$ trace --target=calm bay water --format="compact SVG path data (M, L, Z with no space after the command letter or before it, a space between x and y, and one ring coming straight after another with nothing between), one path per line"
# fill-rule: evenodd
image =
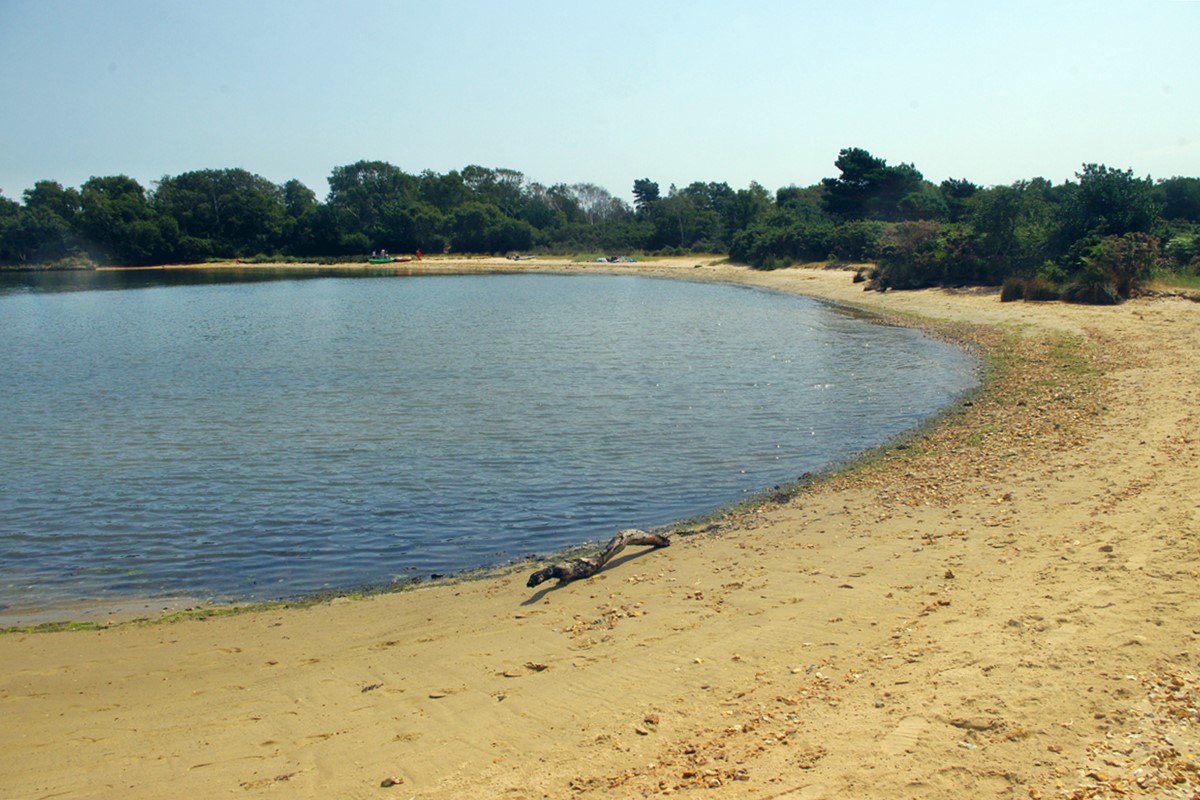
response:
M146 273L0 278L0 609L145 596L259 600L450 572L605 538L622 527L651 527L707 512L884 442L935 413L976 382L974 360L913 330L873 325L810 300L733 286L630 277L543 275L276 278L247 282L227 273Z

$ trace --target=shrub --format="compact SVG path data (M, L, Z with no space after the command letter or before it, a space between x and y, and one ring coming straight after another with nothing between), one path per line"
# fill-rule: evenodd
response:
M793 266L797 263L796 259L789 256L781 255L775 255L771 256L767 256L761 265L756 268L760 269L767 270L783 269Z
M1142 233L1130 233L1123 236L1108 236L1092 247L1084 258L1085 272L1107 273L1114 288L1121 298L1127 298L1133 295L1139 286L1161 259L1160 243L1157 237Z
M1069 275L1066 269L1060 264L1048 260L1043 263L1036 273L1038 277L1043 278L1050 282L1062 285L1066 283Z
M1001 302L1011 302L1025 298L1027 280L1024 278L1013 276L1006 278L1002 285L1000 297Z
M1200 262L1200 233L1191 232L1174 235L1169 239L1163 248L1163 254L1173 268L1178 269L1186 268Z
M935 222L922 221L901 223L889 229L881 242L880 274L876 282L876 289L909 289L924 288L935 284L939 276L936 263L938 238L942 226Z
M812 261L823 259L829 253L829 234L831 229L826 223L810 224L782 219L780 224L756 223L738 232L733 238L729 251L731 260L746 263L757 268L776 268L807 260Z
M1045 278L1035 276L1025 281L1023 299L1027 301L1058 301L1061 297L1061 293L1057 284Z
M837 258L852 261L863 261L875 259L879 254L881 237L886 229L885 223L868 220L853 220L838 225L828 237L830 250Z
M1063 292L1063 299L1072 303L1095 305L1117 305L1124 302L1111 280L1106 279L1098 282L1076 281L1069 285Z
M361 254L370 252L373 248L372 247L370 238L364 233L360 232L349 233L342 235L339 240L339 246L342 252L349 253L357 253Z
M1097 305L1119 305L1124 299L1118 291L1114 278L1107 270L1094 263L1088 263L1063 290L1062 299L1074 303Z
M708 254L709 253L723 253L728 252L729 248L726 244L718 239L706 238L695 242L687 249L692 253Z

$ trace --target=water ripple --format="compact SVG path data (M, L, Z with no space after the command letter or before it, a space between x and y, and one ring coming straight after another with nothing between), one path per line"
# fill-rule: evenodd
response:
M734 287L631 278L540 275L293 280L232 285L177 285L109 292L6 293L0 284L0 405L5 415L0 440L0 605L32 605L126 594L266 598L458 570L604 538L620 527L657 525L708 511L844 458L910 428L974 384L974 365L964 354L909 330L871 325L807 300Z

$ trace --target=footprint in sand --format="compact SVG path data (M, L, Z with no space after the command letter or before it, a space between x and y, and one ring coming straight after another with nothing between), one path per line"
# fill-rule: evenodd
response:
M928 723L924 718L917 716L911 716L903 719L892 732L883 738L880 745L883 752L889 755L897 755L915 750L920 737L928 727Z

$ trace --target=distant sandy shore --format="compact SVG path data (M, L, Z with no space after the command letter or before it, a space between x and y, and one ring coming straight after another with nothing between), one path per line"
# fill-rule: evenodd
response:
M591 580L527 589L529 566L511 574L360 599L159 624L121 624L99 631L5 634L0 643L0 798L318 797L341 798L625 798L689 792L724 798L1192 797L1200 785L1200 306L1179 298L1140 299L1112 308L1000 302L990 291L863 292L847 272L800 269L760 272L688 258L619 265L532 261L431 259L406 266L428 270L581 270L733 281L804 294L910 321L992 356L996 385L899 450L814 485L792 499L740 512L704 530L678 533L669 548L631 553Z

